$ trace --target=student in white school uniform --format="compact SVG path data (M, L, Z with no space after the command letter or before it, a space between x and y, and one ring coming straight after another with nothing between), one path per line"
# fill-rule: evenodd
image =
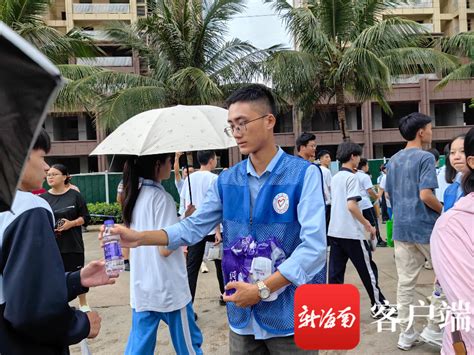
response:
M180 215L184 214L185 210L191 203L191 197L192 195L192 204L198 211L203 203L209 188L213 185L219 176L211 172L217 167L217 157L215 152L210 150L197 152L197 158L200 165L200 169L194 173L190 179L191 190L191 194L189 188L188 178L186 178L180 194L180 207L179 211ZM216 245L220 243L222 239L220 226L217 226L214 230L198 243L187 247L188 252L186 260L187 270L189 285L193 302L195 297L200 266L202 272L203 259L205 250L206 242L212 242ZM219 288L219 301L220 305L224 306L223 295L225 286L222 271L221 260L215 259L214 261Z
M374 190L371 178L368 174L369 168L367 159L361 157L356 174L359 182L360 188L361 201L359 201L359 206L362 211L363 215L376 229L377 247L386 247L387 243L382 239L380 233L377 218L374 207L370 199L377 200L377 196Z
M376 264L372 259L371 247L365 236L365 232L370 234L371 238L375 238L376 229L371 224L363 215L358 203L361 199L358 179L354 171L358 165L362 151L360 146L351 142L345 142L339 145L337 152L337 158L342 164L341 170L332 177L331 196L332 207L328 233L330 245L329 284L343 284L347 261L350 259L358 273L370 298L371 304L371 317L377 318L383 315L385 298L378 285L378 273Z
M173 345L177 354L202 354L201 345L203 340L201 332L196 324L187 280L186 263L182 248L172 251L165 247L143 246L131 250L130 299L132 310L132 324L125 354L154 354L156 344L157 330L161 320L168 325ZM128 159L124 168L124 187L122 203L123 209L123 220L126 225L138 230L160 229L177 223L178 219L174 200L161 185L161 181L169 178L171 170L171 156L167 154ZM191 206L185 214L190 214L193 209ZM144 178L139 188L139 177Z

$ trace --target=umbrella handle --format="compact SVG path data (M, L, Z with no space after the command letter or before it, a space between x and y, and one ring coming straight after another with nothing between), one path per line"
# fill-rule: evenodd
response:
M192 206L193 202L192 199L192 195L190 179L189 167L188 162L187 154L186 152L184 153L185 157L185 165L187 173L188 187L190 199L190 203Z

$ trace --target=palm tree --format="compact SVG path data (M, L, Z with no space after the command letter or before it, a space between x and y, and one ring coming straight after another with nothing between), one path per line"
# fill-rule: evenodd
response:
M43 17L48 11L51 4L51 0L0 0L0 20L9 26L21 36L34 45L52 61L56 64L63 64L67 63L69 57L88 57L96 55L100 52L93 44L91 40L85 36L84 37L78 29L73 29L69 33L64 34L46 24Z
M179 104L214 104L222 102L228 92L240 84L249 82L256 78L262 63L277 47L261 50L246 42L236 39L226 40L228 21L244 9L244 0L157 0L150 9L148 16L131 25L117 24L109 29L109 34L122 46L138 53L142 62L148 64L147 76L102 70L86 75L87 68L82 68L71 76L64 71L65 76L72 79L60 95L58 103L61 107L72 108L82 105L94 112L100 125L110 131L132 116L145 110Z
M360 102L370 99L376 100L387 113L391 113L390 107L384 97L391 88L392 78L402 74L413 74L437 72L443 74L456 68L457 58L433 48L433 41L421 25L412 21L396 17L382 19L382 13L391 5L385 0L305 0L301 7L293 7L285 0L266 0L272 3L285 22L288 30L296 42L297 50L279 51L270 58L266 66L266 73L272 80L275 89L300 109L313 112L315 104L334 98L336 106L339 125L344 140L350 139L346 128L345 105L348 94Z
M474 78L474 32L462 32L464 33L459 33L449 38L444 38L440 39L439 47L445 52L463 58L463 64L444 77L436 87L438 89L443 89L451 80L462 80Z

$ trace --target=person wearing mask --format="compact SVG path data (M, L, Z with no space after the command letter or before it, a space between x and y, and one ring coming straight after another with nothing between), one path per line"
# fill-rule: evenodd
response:
M460 184L464 195L447 212L442 214L435 224L431 237L431 250L434 269L438 280L452 309L449 313L442 341L442 355L452 355L462 353L455 351L454 346L458 349L464 347L464 353L470 354L474 353L474 333L472 327L474 323L474 310L472 303L474 292L474 284L472 276L474 272L473 256L474 252L474 127L465 135L463 148L465 153L466 167ZM465 324L470 321L471 327L470 331L459 326L459 321L462 316ZM455 320L454 316L458 316L457 324L452 324ZM466 308L466 304L471 300L471 306Z
M70 187L70 177L68 173L67 167L62 164L55 164L48 170L47 177L47 182L50 187L50 190L40 196L47 201L53 211L56 222L56 226L55 230L57 243L63 260L65 271L70 272L76 271L84 267L85 259L85 252L81 226L86 225L90 219L85 200L80 193ZM80 310L86 312L90 310L85 294L81 294L79 297Z
M69 345L75 344L86 338L95 338L100 331L101 319L97 312L92 311L85 313L70 307L68 302L87 291L89 287L113 284L115 275L111 278L106 274L104 261L93 261L80 270L65 273L62 259L55 240L54 223L54 216L50 206L45 200L30 193L41 187L49 167L45 160L45 155L49 152L51 145L49 136L43 128L39 134L25 163L16 194L10 211L0 213L0 354L22 354L60 355L69 353Z

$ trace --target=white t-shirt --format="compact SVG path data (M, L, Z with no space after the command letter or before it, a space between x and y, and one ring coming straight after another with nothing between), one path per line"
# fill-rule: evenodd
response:
M386 188L386 182L387 176L385 173L382 177L382 178L379 185L384 191L385 194ZM387 197L386 200L386 204L388 208L391 208L391 204L389 199Z
M141 246L130 250L131 255L130 260L130 306L137 311L171 312L185 307L191 300L191 295L189 290L185 258L182 247L177 249L167 257L161 255L158 246ZM133 210L131 228L140 231L161 229L179 222L177 215L175 202L169 193L167 193L161 184L148 180L144 180L135 206Z
M321 165L320 167L322 172L323 178L323 186L325 201L326 205L330 205L331 203L331 184L332 176L331 171L327 168Z
M368 208L374 207L373 206L368 193L367 190L373 188L373 185L370 176L363 171L357 171L356 176L359 182L360 190L360 195L362 199L359 202L359 206L361 210L370 209Z
M331 186L331 217L328 230L328 235L332 237L350 239L364 240L365 238L363 225L353 217L347 206L348 200L354 200L358 202L361 198L360 193L360 189L358 180L355 174L348 169L342 168L337 174L333 176Z
M180 196L180 201L179 214L183 216L187 207L191 204L188 179L190 178L191 188L192 202L197 211L204 201L207 193L209 189L219 176L215 174L208 171L196 171L191 175L184 180L184 184L181 191ZM213 230L210 234L214 234Z

